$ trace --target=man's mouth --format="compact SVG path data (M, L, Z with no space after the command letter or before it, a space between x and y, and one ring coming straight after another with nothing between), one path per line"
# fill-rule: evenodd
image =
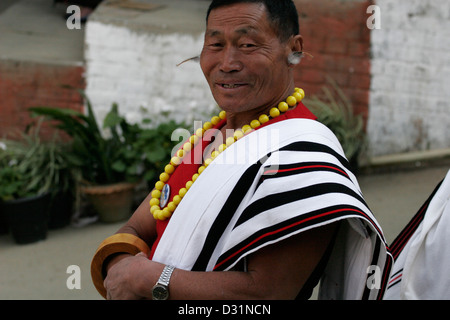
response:
M243 86L244 86L244 84L240 84L238 83L234 84L224 83L220 83L222 84L218 84L222 87L226 89L230 89L237 88Z

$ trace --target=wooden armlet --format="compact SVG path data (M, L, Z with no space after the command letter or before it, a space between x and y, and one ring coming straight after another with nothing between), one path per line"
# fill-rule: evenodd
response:
M150 255L150 249L144 241L138 237L131 234L123 233L118 233L107 238L101 243L96 252L91 263L91 275L94 285L99 293L106 299L106 290L103 284L104 280L103 271L103 264L107 258L114 254L121 253L128 253L134 255L140 252Z

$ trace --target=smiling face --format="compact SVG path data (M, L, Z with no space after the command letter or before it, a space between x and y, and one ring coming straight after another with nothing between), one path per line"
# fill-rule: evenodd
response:
M293 37L284 43L280 41L277 34L268 18L265 6L261 4L247 3L239 3L212 10L209 16L203 49L200 58L201 67L210 87L212 93L219 106L228 113L237 114L242 113L258 115L265 112L286 98L294 88L292 69L287 60L288 55L293 51L301 51L301 36Z

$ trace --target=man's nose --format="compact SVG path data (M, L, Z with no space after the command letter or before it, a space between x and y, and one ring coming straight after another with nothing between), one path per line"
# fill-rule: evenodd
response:
M223 53L220 65L220 70L223 72L229 73L230 72L234 72L242 70L243 65L240 59L239 58L239 53L236 49L232 47L228 47L223 50Z

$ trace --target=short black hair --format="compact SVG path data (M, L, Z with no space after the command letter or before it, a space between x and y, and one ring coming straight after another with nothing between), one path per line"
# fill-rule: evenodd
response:
M297 10L292 0L212 0L207 12L206 21L207 23L211 11L214 9L238 3L257 3L265 5L269 19L272 23L281 41L283 42L287 40L292 36L298 35L300 31L299 24L299 20Z

